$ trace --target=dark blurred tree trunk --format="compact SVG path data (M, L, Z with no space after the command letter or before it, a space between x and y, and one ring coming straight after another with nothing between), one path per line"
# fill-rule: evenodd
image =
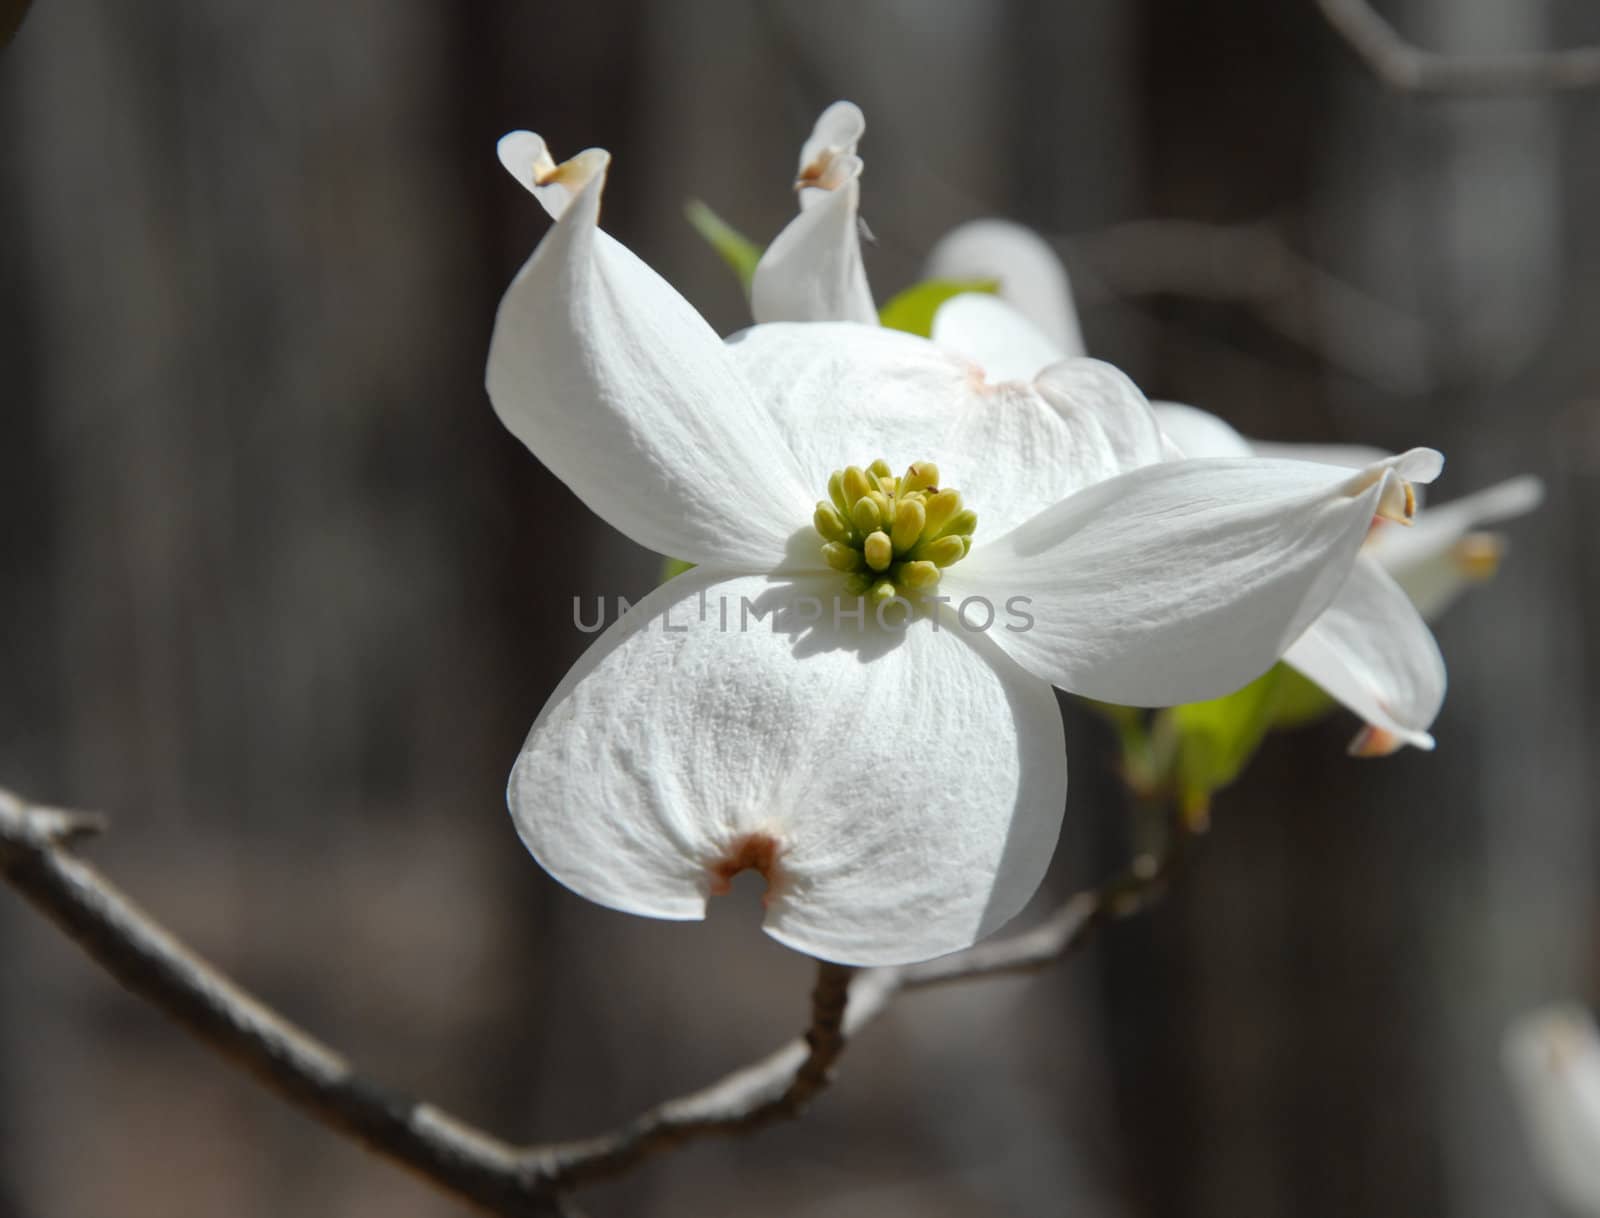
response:
M1175 902L1149 925L1145 948L1107 955L1129 1141L1143 1152L1146 1210L1159 1215L1531 1213L1538 1205L1499 1070L1499 1035L1510 1014L1582 981L1594 860L1584 788L1582 672L1571 665L1574 541L1562 521L1566 490L1557 479L1551 508L1520 527L1503 580L1466 601L1438 631L1452 668L1452 700L1438 726L1439 752L1355 765L1340 755L1348 720L1270 742L1246 780L1219 800L1217 827ZM1573 389L1533 356L1551 342L1560 240L1556 166L1574 159L1558 142L1546 99L1424 103L1381 90L1306 9L1211 4L1147 10L1149 176L1159 214L1237 221L1277 216L1333 271L1428 323L1440 387L1427 401L1404 401L1317 370L1262 339L1247 320L1208 306L1171 307L1169 322L1295 371L1268 381L1225 375L1245 365L1162 359L1145 387L1219 410L1249 433L1280 438L1438 444L1452 459L1437 495L1449 499L1518 472L1564 465L1548 438ZM1541 6L1477 0L1393 12L1422 43L1448 49L1520 49L1548 42Z

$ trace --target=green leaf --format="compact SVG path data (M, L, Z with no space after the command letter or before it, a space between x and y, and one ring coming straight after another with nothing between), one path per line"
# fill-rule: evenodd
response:
M968 292L996 293L999 285L997 280L952 280L936 279L921 282L899 293L884 305L879 314L881 326L930 338L934 315L940 306L953 297Z
M1280 663L1259 678L1230 695L1210 701L1176 706L1165 712L1177 737L1176 774L1180 807L1193 828L1203 827L1208 814L1211 794L1233 782L1257 750L1268 729L1272 726L1280 684L1287 669Z
M727 223L706 204L698 199L690 199L685 206L685 215L689 222L723 259L738 277L743 288L748 293L756 266L762 255L762 248L750 240Z
M1284 729L1298 727L1316 721L1337 708L1337 703L1315 683L1288 665L1280 665L1282 673L1273 709L1271 728Z
M658 582L663 583L694 568L695 564L680 559L668 557L663 559L660 575Z

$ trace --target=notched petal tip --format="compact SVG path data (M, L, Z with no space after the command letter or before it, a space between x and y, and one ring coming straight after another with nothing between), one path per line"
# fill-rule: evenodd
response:
M801 167L793 183L793 187L797 192L812 188L827 191L834 191L859 178L864 170L864 163L861 157L851 154L837 154L826 149L818 158ZM857 222L863 233L871 240L870 234L866 231L864 222L858 217Z
M1408 745L1426 751L1433 751L1436 743L1431 734L1420 731L1401 731L1366 723L1348 746L1348 755L1358 758L1374 758L1391 756Z
M516 180L534 195L554 219L558 219L572 199L595 178L603 176L609 166L610 154L605 149L589 148L563 162L555 162L543 137L531 131L519 130L504 135L497 143L497 154L502 165Z
M782 891L784 876L781 866L782 847L778 839L769 833L756 832L742 835L734 840L719 858L708 867L710 877L709 892L712 896L726 895L731 889L733 878L746 871L756 871L767 884L762 900L765 907Z
M849 101L836 101L819 116L801 151L794 184L796 190L811 188L834 190L859 177L864 167L861 158L856 155L857 146L865 131L865 118L859 107Z
M1342 491L1347 497L1357 498L1382 482L1374 513L1377 518L1409 526L1416 514L1418 503L1413 483L1430 483L1442 470L1444 457L1434 449L1417 448L1366 467L1343 485Z
M1444 465L1444 455L1433 448L1417 447L1402 453L1385 463L1390 465L1404 478L1412 482L1428 484L1434 481L1442 472Z

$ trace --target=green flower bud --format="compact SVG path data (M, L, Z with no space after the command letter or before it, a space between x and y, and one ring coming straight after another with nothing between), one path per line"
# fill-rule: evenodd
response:
M929 489L937 489L939 476L938 466L932 462L916 462L909 467L900 487L903 494Z
M819 502L814 512L813 523L816 530L827 542L847 543L851 536L850 527L837 511L827 503Z
M848 520L850 516L851 506L844 489L844 471L834 471L830 477L828 487L830 499L834 507L841 517Z
M876 531L867 536L863 544L862 553L868 566L877 571L886 571L893 560L893 546L889 536L881 531Z
M857 466L849 466L844 470L842 482L845 495L848 503L852 505L866 495L873 489L864 471Z
M926 512L922 503L915 499L902 499L897 503L891 533L891 540L896 553L905 553L915 545L921 536L926 522Z
M938 566L931 561L922 560L904 563L899 567L898 580L910 591L924 591L933 587L939 582L941 572Z
M945 536L933 541L920 544L912 553L913 559L930 561L941 568L949 566L963 558L966 552L965 544L960 536Z
M972 509L964 509L951 518L940 532L940 535L970 535L975 531L977 524L977 515Z
M887 463L880 458L865 468L853 465L833 472L828 481L829 501L817 502L812 523L822 543L821 552L828 565L843 575L846 590L881 605L896 597L913 599L937 585L943 569L969 554L978 515L965 507L958 491L938 488L939 470L933 462L914 462L902 477L893 476Z
M883 516L878 504L872 496L868 495L856 500L851 512L851 519L856 529L863 537L877 530L883 522Z
M945 489L928 496L926 502L926 513L925 534L931 537L937 537L943 532L947 523L962 510L962 500L959 492L952 489Z
M864 564L862 551L850 546L836 542L828 542L822 546L822 554L828 565L836 570L847 573L860 570Z

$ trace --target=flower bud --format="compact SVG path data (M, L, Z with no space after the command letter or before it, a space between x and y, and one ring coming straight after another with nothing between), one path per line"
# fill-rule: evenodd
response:
M922 535L926 520L926 512L921 502L913 499L899 501L896 508L891 533L891 539L895 550L902 553L910 550Z
M960 493L952 489L947 489L928 496L925 507L926 513L925 532L932 536L938 536L944 529L946 525L962 508L962 501Z
M870 495L857 499L851 511L851 519L857 531L863 535L867 535L879 529L883 521L882 511L874 498Z
M862 553L868 566L875 571L886 571L893 560L893 547L889 536L881 531L877 531L870 534L865 540Z
M850 536L850 527L836 510L827 503L819 502L814 513L813 523L816 530L826 541L842 543L847 542Z
M860 570L862 566L862 552L854 548L831 540L820 548L825 560L829 566L836 570L847 573Z

